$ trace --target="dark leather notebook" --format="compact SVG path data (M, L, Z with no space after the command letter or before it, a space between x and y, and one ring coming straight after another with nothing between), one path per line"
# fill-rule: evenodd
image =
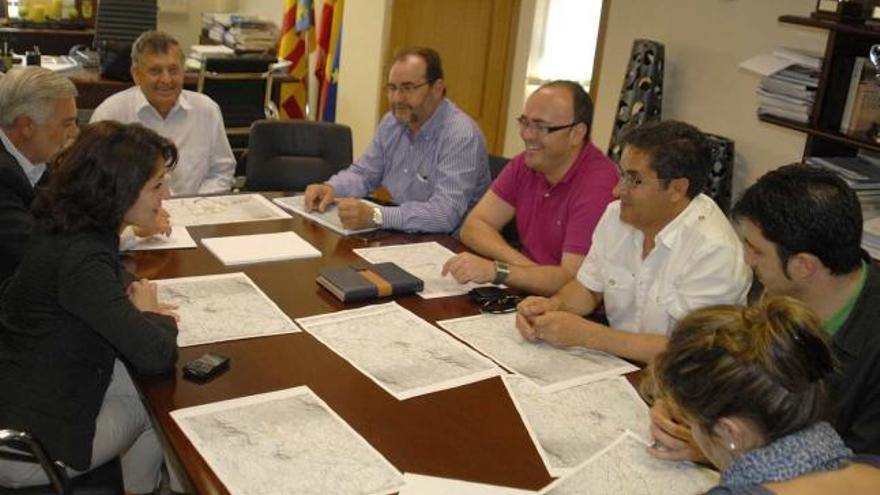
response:
M393 263L383 263L371 264L365 263L339 267L328 267L320 269L316 282L328 290L344 303L368 300L384 297L407 295L421 291L423 287L423 281Z

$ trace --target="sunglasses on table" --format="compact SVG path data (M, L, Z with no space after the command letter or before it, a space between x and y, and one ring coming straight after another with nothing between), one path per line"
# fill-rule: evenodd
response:
M490 286L488 287L479 287L472 289L469 293L470 297L479 305L481 313L496 314L504 314L514 312L522 297L508 292L498 287Z

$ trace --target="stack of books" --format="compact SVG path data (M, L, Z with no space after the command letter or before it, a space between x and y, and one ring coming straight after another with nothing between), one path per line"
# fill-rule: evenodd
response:
M274 50L279 34L277 25L273 22L264 20L255 16L231 13L202 13L202 34L211 40L233 49L237 52L270 52Z
M854 189L860 201L863 218L863 231L862 246L874 259L880 259L880 154L869 152L863 149L856 157L809 157L805 160L807 164L827 169L838 175Z
M795 64L765 77L761 82L757 91L759 102L759 113L783 118L806 124L809 120L812 110L819 79L819 68L820 60L815 57L815 63L805 64Z

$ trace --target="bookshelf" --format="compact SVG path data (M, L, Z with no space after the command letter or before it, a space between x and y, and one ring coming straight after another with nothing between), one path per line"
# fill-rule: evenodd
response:
M866 56L871 45L880 43L880 28L867 25L850 24L804 16L785 15L778 18L783 23L828 30L828 37L815 101L809 123L805 124L769 115L759 115L761 121L803 132L807 135L803 156L854 156L860 148L880 152L880 143L875 142L866 135L845 135L839 132L844 107L855 57Z

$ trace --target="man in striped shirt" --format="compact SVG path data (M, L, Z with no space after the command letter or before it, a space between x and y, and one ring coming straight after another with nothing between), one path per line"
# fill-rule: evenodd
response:
M401 50L395 55L386 87L390 106L366 152L352 165L336 174L325 183L309 185L305 192L306 209L323 211L333 203L337 204L340 220L347 229L374 227L412 232L456 233L464 217L487 189L490 181L485 140L476 122L445 97L446 91L439 54L431 48L414 47ZM381 186L389 192L396 206L373 206L358 200Z

